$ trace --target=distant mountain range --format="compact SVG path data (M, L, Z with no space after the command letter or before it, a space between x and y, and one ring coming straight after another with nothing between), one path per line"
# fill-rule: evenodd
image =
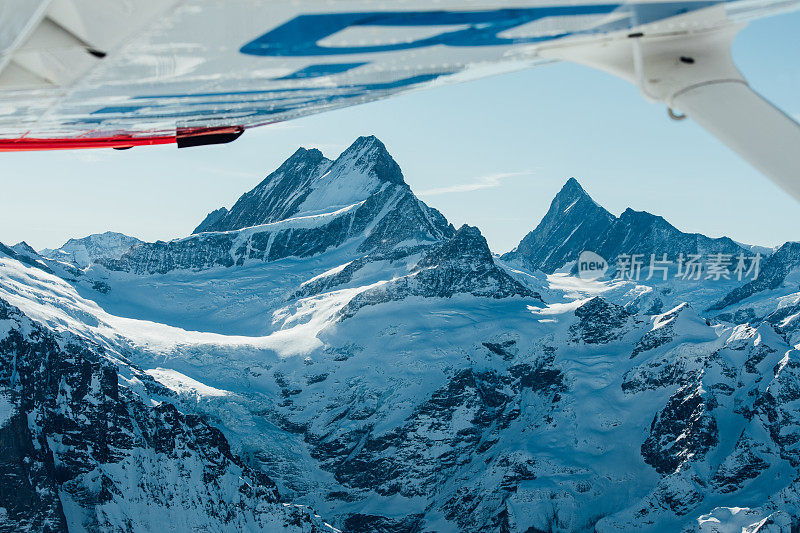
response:
M690 234L681 232L661 217L649 213L628 208L617 218L593 201L574 178L570 178L553 200L547 213L537 227L525 236L516 249L501 256L504 261L522 264L526 267L552 273L570 262L576 261L583 250L593 251L613 264L621 254L640 254L648 258L654 253L657 257L696 254L706 255L716 253L736 255L750 250L726 237L713 239L700 234Z
M156 531L169 524L173 531L522 532L565 531L796 531L800 526L800 243L788 243L770 253L731 241L680 232L661 217L628 209L617 218L594 202L574 178L563 185L540 224L511 253L495 257L477 227L457 228L415 196L385 146L375 137L360 137L334 161L303 147L234 204L211 212L187 238L149 243L112 233L73 239L57 250L36 251L25 244L0 247L0 361L0 531ZM623 255L765 255L756 279L681 279L582 279L574 274L577 257L588 249L613 263Z
M78 239L70 239L58 249L45 249L40 252L42 256L72 263L82 268L86 267L102 259L117 259L134 246L143 243L139 239L111 231L100 234L96 234Z

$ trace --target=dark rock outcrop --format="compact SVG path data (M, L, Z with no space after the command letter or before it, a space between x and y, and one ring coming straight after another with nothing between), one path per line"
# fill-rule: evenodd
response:
M583 304L574 312L579 321L570 328L573 341L589 344L605 344L619 339L627 332L625 327L632 315L622 307L606 301L598 296Z
M433 246L421 259L408 275L390 281L356 295L341 311L342 319L353 316L357 310L363 307L403 299L410 296L449 298L457 294L466 294L497 299L517 296L531 298L541 301L541 296L513 278L495 263L485 239L477 228L464 225L457 231L453 237L437 246Z
M709 311L720 310L737 303L755 294L780 287L790 272L800 266L800 242L787 242L776 250L764 263L761 267L757 278L733 290L721 300L709 307Z
M76 337L55 334L29 319L17 309L0 299L0 323L5 333L0 340L0 398L5 419L0 427L0 504L4 514L2 522L15 531L68 531L63 500L93 511L82 517L71 515L70 520L82 520L82 527L92 531L116 531L124 523L130 531L155 529L172 516L191 516L194 523L185 527L212 530L220 527L241 528L287 528L291 531L323 531L323 524L302 508L281 505L275 484L264 474L247 466L234 454L222 433L197 415L182 413L169 401L151 402L150 394L165 398L172 394L139 369L126 364L117 356L108 356L102 348Z
M665 406L653 419L648 437L642 445L641 452L645 461L661 474L672 474L688 461L698 461L714 446L718 443L718 434L716 420L709 412L700 384L687 384L674 393Z
M212 228L222 219L228 214L228 209L224 207L221 207L209 213L203 221L193 230L192 234L202 233L208 231L213 231Z
M615 217L595 202L583 189L575 178L570 178L553 200L547 213L535 229L526 235L514 251L504 254L502 260L513 262L517 261L532 268L551 273L571 261L577 260L579 253L584 250L593 250L602 242L604 234L614 225Z

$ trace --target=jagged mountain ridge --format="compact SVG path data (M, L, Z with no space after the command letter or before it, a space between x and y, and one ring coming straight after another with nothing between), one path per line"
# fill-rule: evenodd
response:
M794 345L800 343L800 242L788 242L781 246L762 264L758 278L735 288L708 306L707 311L712 314L719 320L736 323L745 323L756 325L764 321L772 325Z
M300 148L278 168L253 189L241 196L229 211L223 207L209 214L203 222L194 230L193 234L210 231L228 231L280 221L291 217L317 213L347 206L366 199L383 184L406 185L400 168L388 152L384 144L374 136L359 138L334 161L325 158L319 150Z
M227 276L236 276L239 268L256 269L308 257L314 258L329 255L351 259L342 267L315 275L303 289L306 300L325 299L340 292L342 284L365 283L365 277L383 277L385 291L370 290L370 284L357 286L366 298L343 301L335 320L348 321L363 307L402 302L408 297L433 298L476 297L500 300L516 297L540 304L541 298L496 264L485 240L477 229L466 226L457 231L437 212L416 199L402 179L401 173L380 142L374 139L362 138L337 159L345 169L326 168L324 175L333 176L338 183L350 186L333 194L310 187L310 192L291 188L291 193L302 197L303 212L290 202L281 204L281 188L269 179L255 189L265 205L253 207L259 218L249 219L262 224L225 231L208 231L170 243L143 243L134 247L119 259L102 259L64 280L79 288L91 287L92 295L100 299L116 297L123 282L132 282L138 293L152 275L190 276L208 270ZM57 328L76 328L84 335L94 338L93 327L83 319L96 312L88 302L79 310L67 310L68 320L58 322ZM213 260L198 264L198 243L211 243L220 258L242 249L231 244L236 240L247 241L247 252L237 262ZM179 258L165 268L124 268L142 258L150 259L166 247L163 257ZM21 295L13 290L28 285L38 276L32 273L23 283L16 274L4 279L0 287L8 288L16 298ZM305 154L299 151L283 168L292 167L294 180L302 179L302 169L314 169L299 162ZM282 251L255 256L253 243L260 238L269 242L267 250L275 250L287 243ZM347 524L364 524L388 519L353 515L346 519ZM82 301L65 285L57 302ZM313 171L305 177L310 184L320 179ZM243 197L245 205L257 195L252 191ZM35 257L30 260L39 268L48 265ZM98 320L104 328L110 325L107 318ZM357 202L342 207L341 200ZM105 522L99 529L114 527ZM163 282L158 288L159 297L164 287ZM104 343L117 344L111 338ZM95 289L101 282L104 290ZM345 269L348 277L341 279Z
M570 178L553 200L548 211L538 226L523 238L516 249L503 255L503 260L548 273L552 273L577 259L582 251L594 251L613 265L620 254L641 254L648 259L654 253L658 259L665 254L673 260L680 254L702 254L719 253L735 255L747 250L727 237L713 239L700 234L693 234L681 232L661 217L649 213L628 208L617 218L596 203L574 178Z
M415 197L404 180L401 171L379 140L374 137L360 137L334 161L327 160L318 150L300 149L256 187L242 196L229 211L214 211L200 224L192 236L167 242L146 243L132 249L120 258L98 261L110 269L141 274L164 273L181 269L199 270L240 265L249 260L269 262L290 257L306 257L320 254L354 239L361 239L357 252L364 253L395 249L402 243L411 249L451 237L455 230L438 211L430 208Z
M514 296L526 297L541 301L541 295L512 278L495 264L485 239L477 228L463 225L452 238L437 246L431 248L413 268L408 275L393 279L386 283L362 292L348 302L341 312L343 318L353 317L359 309L365 306L400 300L410 296L435 297L451 297L459 293L499 299Z
M458 233L442 214L419 200L404 181L402 174L382 143L373 137L360 137L333 162L313 150L299 150L276 171L237 201L224 228L257 221L259 225L224 231L206 231L168 242L143 243L131 249L119 259L104 259L89 267L79 284L87 295L112 312L133 318L157 316L162 323L206 331L261 335L281 327L282 317L269 321L268 317L299 298L322 297L337 290L369 291L373 296L360 296L357 301L396 299L412 294L423 297L453 296L460 293L492 297L513 295L537 299L536 293L496 265L485 240L474 227ZM448 261L448 254L465 259L470 254L481 261ZM438 253L436 264L416 265ZM195 294L196 304L186 301L187 294ZM207 295L217 301L209 310ZM403 280L408 282L401 290L395 290ZM437 280L447 270L449 278ZM382 287L370 287L376 283L387 283ZM250 296L255 289L259 299Z
M798 355L772 323L761 320L710 322L700 306L670 302L691 295L674 284L658 289L622 282L558 289L559 277L531 276L496 259L475 227L452 228L415 239L426 211L407 195L409 208L365 211L366 230L347 233L331 222L352 215L333 199L322 213L267 193L265 212L287 217L257 226L201 233L179 241L153 264L132 250L127 267L104 262L92 265L73 281L48 277L35 257L28 266L0 258L0 294L49 325L118 349L176 395L169 398L180 409L212 420L254 471L265 471L288 500L308 504L346 532L704 530L715 527L797 527L797 517ZM221 320L220 307L238 323L253 315L271 324L249 338L209 327ZM153 311L173 304L185 315L196 309L211 319L182 329L167 327ZM291 228L284 238L292 252L271 256L247 240L259 233L276 236ZM227 235L249 243L237 257L237 247L224 242L215 258L230 256L225 265L211 260L197 244ZM558 214L588 208L604 219L602 208L576 197L560 200ZM621 226L615 246L623 247L650 234ZM698 301L721 300L729 287L708 285ZM121 320L112 311L123 302L136 302L138 314ZM663 297L661 307L642 305L646 295ZM366 201L394 207L372 190ZM553 217L551 226L565 232L570 225ZM130 265L163 265L164 256L174 258L166 269ZM398 184L384 181L377 190L397 190ZM316 216L308 226L292 226L307 216ZM142 313L148 294L158 302ZM108 292L91 288L102 279ZM152 256L160 247L142 245ZM389 211L392 223L378 224Z
M760 271L758 279L750 281L742 286L732 291L721 300L710 307L709 310L720 310L737 303L760 292L780 287L790 273L800 267L800 242L788 242L778 248L767 260Z

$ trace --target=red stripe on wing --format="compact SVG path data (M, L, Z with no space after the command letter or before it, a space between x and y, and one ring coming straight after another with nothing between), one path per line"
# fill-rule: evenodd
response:
M128 134L103 137L47 138L36 138L24 137L12 139L0 139L0 152L58 150L108 148L127 148L135 146L160 145L176 143L179 139L199 139L206 136L219 136L240 134L244 129L239 126L232 127L182 128L177 133L146 136L133 136Z

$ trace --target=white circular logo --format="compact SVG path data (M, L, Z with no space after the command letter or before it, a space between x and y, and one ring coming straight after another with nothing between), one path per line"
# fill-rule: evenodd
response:
M584 280L595 280L603 277L608 269L608 264L606 260L599 255L591 251L583 251L580 255L578 261L578 276Z

